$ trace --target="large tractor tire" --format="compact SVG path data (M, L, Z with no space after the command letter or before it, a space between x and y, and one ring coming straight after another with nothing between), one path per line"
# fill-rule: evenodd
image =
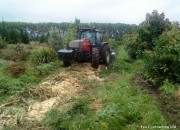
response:
M99 53L97 48L92 48L92 60L91 65L92 67L97 69L99 65Z
M100 54L102 62L104 63L102 64L109 65L111 61L111 59L110 49L108 45L109 44L105 44L101 50Z
M64 67L68 67L71 66L71 61L69 60L63 60L63 65Z

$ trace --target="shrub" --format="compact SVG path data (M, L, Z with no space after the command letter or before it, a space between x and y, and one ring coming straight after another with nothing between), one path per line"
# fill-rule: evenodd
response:
M108 41L108 43L111 49L116 49L118 46L118 44L116 40L111 38L109 38Z
M62 34L61 36L59 32L56 28L52 28L52 31L51 29L49 40L48 45L56 51L62 48L63 48L63 39Z
M145 64L145 76L152 80L155 84L162 84L165 79L167 79L171 82L176 83L180 83L180 59L180 30L174 29L171 30L163 33L156 42L156 46L154 50L152 51L146 51Z
M50 48L46 48L48 47L44 48L38 48L38 49L33 51L30 56L29 58L32 63L36 65L44 63L48 63L54 61L52 60L56 59L56 53Z
M144 45L146 44L140 44L139 39L139 35L137 34L127 34L123 36L123 41L122 41L125 46L125 49L132 60L133 59L141 58L143 54L144 49Z

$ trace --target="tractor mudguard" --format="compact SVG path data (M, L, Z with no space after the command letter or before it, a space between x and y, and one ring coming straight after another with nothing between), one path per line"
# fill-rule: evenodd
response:
M100 52L105 45L105 44L109 44L106 42L100 42L102 43L98 45L99 51Z
M71 60L73 57L73 50L71 49L62 49L58 51L58 58L64 60Z

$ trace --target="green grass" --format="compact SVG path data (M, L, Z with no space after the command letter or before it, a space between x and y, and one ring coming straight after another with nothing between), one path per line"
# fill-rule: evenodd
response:
M81 85L88 86L88 90L81 93L81 97L68 109L66 111L58 110L58 107L55 111L54 109L48 112L43 122L44 125L48 126L52 129L57 130L62 129L77 130L81 129L82 130L128 130L126 129L133 130L140 129L141 125L146 126L163 126L169 124L163 116L161 112L158 108L155 101L148 95L144 94L132 81L132 79L142 66L142 62L138 61L130 63L125 51L120 46L119 50L120 50L117 58L108 68L107 70L102 70L100 76L109 80L105 81L105 85L100 85L100 82L91 82L83 81ZM90 106L97 101L101 104L97 110L92 110ZM110 76L115 74L119 78L115 78Z
M11 44L8 44L7 48L2 49L1 48L0 53L5 52L5 54L8 53L12 52L12 50L22 49L23 51L27 51L28 55L25 59L21 59L20 61L17 60L16 62L12 61L10 61L13 56L17 56L12 53L13 54L9 56L12 57L8 60L3 60L3 56L1 54L0 57L0 85L0 104L7 102L8 100L12 100L13 98L17 98L20 94L30 86L34 85L38 83L47 76L52 74L61 67L61 62L55 58L55 54L53 59L51 56L51 49L46 46L48 45L40 45L36 43L32 43L27 45L23 44L19 44L15 45ZM43 55L40 60L45 60L41 63L43 64L38 64L38 65L30 63L29 60L28 56L36 55L37 54L33 52L38 49L39 50L43 50L42 55ZM17 65L19 67L25 67L25 72L19 73L19 74L15 76L13 75L14 73L19 71L17 67L17 69L18 70L14 71L16 68L12 66L14 65L13 64ZM20 53L20 56L24 57L24 53ZM44 50L47 50L47 53L44 53ZM18 59L19 56L15 57ZM36 59L34 58L34 60L38 60Z
M138 88L139 87L134 86L130 83L132 75L128 75L121 79L122 80L117 81L112 84L107 85L102 88L97 88L98 94L95 99L101 100L102 108L95 112L91 111L88 107L88 99L84 99L80 102L74 104L70 109L65 112L61 112L61 118L57 116L55 122L53 122L53 128L50 122L52 121L48 122L50 118L48 117L51 115L47 115L45 122L46 125L50 125L53 129L59 129L61 128L77 130L80 129L104 130L129 129L135 130L139 128L139 130L141 125L148 126L152 126L167 125L167 122L160 112L152 99L148 96L142 93Z
M52 74L61 67L61 62L57 60L53 62L45 64L42 64L38 66L29 66L25 72L17 77L13 77L4 70L9 64L1 64L0 62L0 82L2 79L2 82L0 88L0 104L1 104L7 101L7 100L11 100L10 95L13 95L13 98L18 97L22 92L28 88L28 86L36 85L38 83L44 78L51 74ZM2 84L3 83L5 84Z
M57 60L57 61L52 62L47 64L42 64L38 66L29 66L25 72L17 77L13 77L4 70L8 65L2 64L0 62L1 68L0 66L1 74L0 72L1 77L0 79L1 79L7 84L9 91L8 90L7 94L16 94L22 90L23 90L23 88L27 87L27 85L31 84L31 85L39 83L41 80L51 74L52 74L60 68L61 68L61 62ZM2 95L0 95L0 96L4 96Z

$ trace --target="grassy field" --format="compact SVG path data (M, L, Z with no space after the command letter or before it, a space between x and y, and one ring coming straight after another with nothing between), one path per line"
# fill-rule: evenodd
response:
M52 128L50 129L71 129L75 130L82 129L112 130L123 129L128 129L132 130L141 129L142 126L165 126L169 125L169 123L162 114L157 105L155 101L148 95L143 93L138 86L135 85L132 81L132 79L141 67L141 61L134 62L133 64L126 62L128 58L126 54L122 48L118 48L121 50L119 54L118 59L107 69L102 69L99 75L101 78L105 79L102 84L102 81L94 81L84 80L80 83L86 88L81 92L81 96L74 103L74 104L65 111L61 111L60 109L56 108L51 110L47 112L46 117L43 121L43 124Z
M36 66L31 66L26 69L26 71L19 76L15 78L11 76L3 70L11 63L4 63L4 60L0 61L0 76L1 74L5 85L10 89L12 93L7 92L6 96L3 95L0 101L0 105L20 98L24 100L18 104L16 103L0 108L0 118L11 116L11 118L8 118L4 121L9 122L1 127L7 130L14 129L18 130L23 129L48 129L58 130L62 129L79 130L133 130L141 129L143 127L150 127L150 129L156 126L167 126L174 125L164 114L157 102L152 96L147 93L143 92L138 84L134 83L133 78L141 74L143 61L139 60L134 62L131 61L121 45L118 49L118 55L116 60L108 67L100 66L98 70L92 69L89 64L74 64L69 68L62 68L59 61L56 61L45 64L41 64ZM43 115L38 113L31 119L32 120L26 119L32 112L34 108L38 104L44 109ZM43 105L48 101L54 101L53 105L49 107L45 110ZM36 116L39 114L39 117Z

